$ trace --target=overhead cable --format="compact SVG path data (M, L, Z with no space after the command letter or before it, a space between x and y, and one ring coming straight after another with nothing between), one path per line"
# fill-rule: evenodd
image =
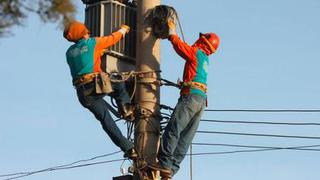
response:
M91 161L97 159L110 156L120 153L122 151L117 151L115 152L106 154L97 156L87 159L80 160L73 162L67 164L61 165L56 166L47 168L41 170L33 171L34 172L41 172L48 171L52 169L62 168L71 166L77 164ZM0 175L0 177L16 176L19 175L25 175L31 173L29 172L20 172L16 173L6 174Z
M243 124L258 124L275 125L281 125L304 126L320 126L320 123L302 122L279 122L261 121L251 121L235 120L237 121L231 120L215 120L205 119L201 119L202 122L222 123L226 123Z
M265 148L274 149L292 150L310 151L320 151L320 149L309 149L312 148L320 147L320 145L319 144L315 145L296 146L292 147L282 147L266 146L248 145L230 144L212 143L203 143L195 142L197 143L192 143L192 145L201 146L218 146L229 147L246 148L256 148L267 149Z
M73 166L63 167L52 168L44 170L29 172L26 174L24 174L19 176L11 177L3 180L10 180L22 178L28 176L29 176L40 173L45 172L61 170L71 169L83 167L97 165L101 164L105 164L115 162L122 161L126 159L114 159L116 160L103 161L92 163L76 165Z
M197 133L212 134L216 134L233 135L249 136L253 136L268 137L285 138L289 138L306 139L320 139L320 137L318 136L302 136L290 135L286 135L270 134L265 134L249 133L235 132L231 132L215 131L197 131Z
M278 148L270 148L254 149L241 150L229 151L213 152L194 153L193 152L192 156L199 156L216 155L228 154L243 153L260 152L268 151L285 150L286 150L290 148L291 149L303 147L304 146L298 146L294 147Z
M229 151L213 152L196 153L191 154L194 156L200 156L215 155L229 154L242 153L257 152L267 151L282 150L280 149L276 149L268 148L264 148L266 149L261 149L251 150L253 149L243 150Z
M319 113L320 111L320 109L207 109L204 111L211 112L245 112L262 113Z
M319 113L320 111L320 109L206 109L203 111L210 112L240 112L257 113ZM173 108L168 106L165 107L173 110ZM171 84L175 85L176 84L171 82ZM164 80L163 78L162 80Z

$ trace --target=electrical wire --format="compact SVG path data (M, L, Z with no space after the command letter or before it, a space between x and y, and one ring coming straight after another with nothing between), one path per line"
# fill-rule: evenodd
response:
M300 122L279 122L261 121L247 121L239 120L235 121L231 120L217 120L201 119L202 122L222 123L226 123L243 124L257 124L274 125L281 125L304 126L320 126L320 123L314 123L306 122L308 123Z
M197 133L212 134L216 134L233 135L249 136L253 136L268 137L284 138L288 138L305 139L320 139L320 137L316 136L302 136L290 135L286 135L270 134L265 134L249 133L235 132L231 132L215 131L197 131Z
M320 111L320 109L206 109L203 111L208 112L241 112L258 113L319 113ZM172 109L175 109L169 106L164 105L166 109L174 110ZM162 79L160 80L164 80L166 79ZM167 84L162 84L165 85ZM167 79L166 81L168 81ZM174 82L173 84L175 84Z
M229 154L242 153L257 152L267 151L282 150L280 149L276 149L266 148L264 149L260 149L254 150L248 149L250 150L242 150L230 151L214 152L198 153L194 153L191 155L196 156L200 156L215 155Z
M320 111L319 109L207 109L204 111L209 112L245 112L262 113L319 113Z
M115 152L106 154L97 156L87 159L80 160L70 163L47 168L41 170L33 171L36 172L41 172L48 171L52 169L68 167L79 163L87 162L97 159L110 156L120 153L122 151L117 151ZM20 172L16 173L6 174L0 175L0 177L4 177L20 175L25 175L31 173L29 172Z
M292 150L310 151L320 151L320 149L309 149L311 148L320 147L320 145L319 144L315 145L296 146L294 147L282 147L266 146L248 145L230 144L212 143L203 143L195 142L197 143L192 143L192 145L201 146L218 146L229 147L246 148L258 148L267 149L265 148L274 149Z
M191 156L195 156L213 155L226 154L242 153L249 152L260 152L264 151L283 150L294 150L315 151L320 151L320 149L306 149L304 148L320 147L320 145L306 145L302 146L286 147L280 147L260 146L244 145L226 144L222 144L202 143L191 143L194 145L218 146L238 147L247 148L258 148L260 149L250 150L251 149L246 150L226 151L216 152L194 153L193 152ZM44 172L54 171L61 170L71 169L90 166L109 163L122 161L126 159L118 159L106 161L102 161L93 163L82 164L78 165L74 165L75 163L84 162L91 160L96 159L100 157L105 157L106 155L100 155L102 156L97 156L93 158L91 158L87 160L82 160L71 163L66 165L56 166L54 167L41 170L22 173L17 173L5 175L1 175L0 177L11 176L17 176L15 177L11 177L3 180L10 180L17 179L28 176ZM118 152L113 152L115 153L106 154L108 155L112 155ZM191 154L185 154L189 156L191 155ZM70 166L73 165L75 166Z
M241 153L258 152L268 151L283 150L288 150L297 149L305 147L316 147L320 146L320 145L311 145L309 146L303 146L285 147L274 147L258 149L251 150L253 149L243 150L228 151L214 152L197 153L193 153L192 156L200 156L215 155L230 154ZM315 150L313 149L307 149L304 151L313 151ZM318 149L314 149L317 151L318 151Z
M125 160L126 159L114 159L116 160L103 161L92 163L76 165L72 166L64 167L59 167L42 170L29 172L25 174L14 177L11 177L3 180L10 180L22 178L28 176L35 175L33 174L38 174L44 172L54 171L61 170L71 169L83 167L91 166L95 165L104 164L115 162L117 162Z

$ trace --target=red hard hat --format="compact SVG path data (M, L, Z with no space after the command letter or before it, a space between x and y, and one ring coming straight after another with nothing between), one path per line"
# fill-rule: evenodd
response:
M72 42L76 42L82 38L84 38L82 37L90 32L84 24L77 21L75 21L70 24L70 25L65 27L64 32L64 36L67 40Z
M201 39L202 37L204 41L209 47L213 54L216 51L220 43L220 40L218 36L214 33L210 33L202 34L204 33L199 33L199 36Z

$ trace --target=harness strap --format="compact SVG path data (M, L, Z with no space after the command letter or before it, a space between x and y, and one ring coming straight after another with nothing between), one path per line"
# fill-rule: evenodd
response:
M81 77L74 80L73 83L74 86L77 87L91 82L94 81L95 77L97 77L99 73L89 73L91 74L86 74L82 76Z
M190 81L188 82L181 82L181 86L184 87L189 87L193 88L198 89L206 93L207 93L207 86L205 84L197 82Z

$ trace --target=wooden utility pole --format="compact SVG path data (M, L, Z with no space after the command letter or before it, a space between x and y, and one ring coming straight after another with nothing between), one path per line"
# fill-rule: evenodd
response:
M136 163L137 167L156 162L156 158L159 145L160 129L160 118L159 120L160 109L159 105L160 101L160 89L159 85L152 83L159 79L160 61L160 40L154 37L150 26L146 19L147 13L156 6L160 4L160 0L138 0L137 17L137 54L136 71L144 72L138 78L138 82L135 101L139 112L137 115L135 125L135 147L139 155L139 159ZM146 178L144 175L143 179L154 179L149 174ZM140 177L136 179L142 179Z

